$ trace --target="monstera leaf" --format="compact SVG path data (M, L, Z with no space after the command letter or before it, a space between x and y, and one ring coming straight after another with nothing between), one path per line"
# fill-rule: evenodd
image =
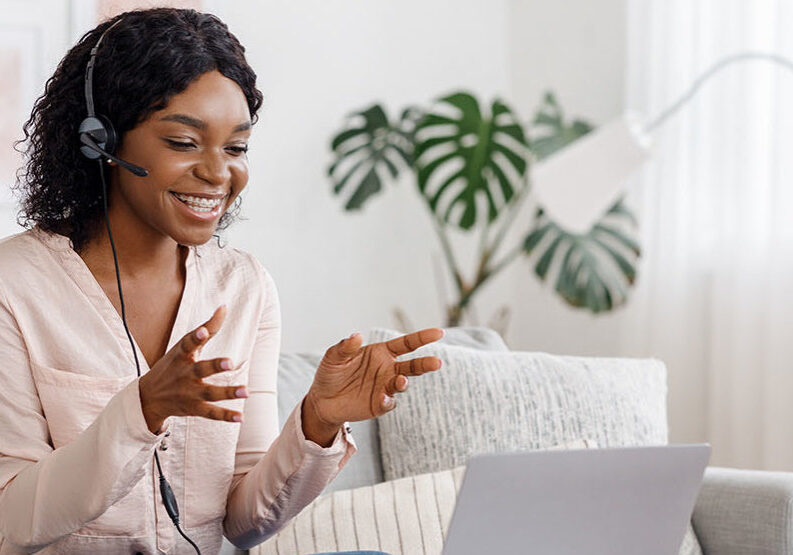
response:
M344 206L346 210L360 209L367 200L382 190L383 176L395 179L398 175L401 167L410 167L413 162L413 148L416 122L421 116L420 110L410 107L403 111L397 125L392 125L382 107L376 104L364 110L351 114L348 118L348 127L333 138L331 146L336 158L327 171L333 183L333 193L340 194L345 187L354 189Z
M487 223L495 221L502 207L509 203L520 184L527 167L527 143L524 130L511 110L498 98L491 103L489 114L483 115L477 100L469 93L459 92L439 99L431 111L420 120L416 132L416 143L414 154L419 189L434 213L444 222L453 224L465 230L471 229L481 218L477 211L477 197L485 197L487 206ZM452 222L452 212L456 207L460 215Z
M613 309L627 301L627 289L635 281L637 260L640 255L640 247L634 236L636 225L634 217L619 200L586 234L571 233L551 221L541 208L537 211L532 229L524 240L523 251L536 261L534 268L535 274L542 280L554 279L556 290L566 302L573 306L586 308L596 313ZM562 112L552 94L547 94L544 102L533 122L539 131L540 136L531 140L531 150L538 160L573 142L590 131L592 127L585 122L577 120L566 124Z
M541 160L578 139L592 130L592 126L586 122L579 120L575 120L569 124L564 123L562 110L551 92L545 94L543 102L532 123L540 136L531 139L531 150L537 160Z
M619 201L609 211L586 235L568 233L549 220L542 210L538 212L534 227L524 240L524 252L536 256L535 273L542 280L548 279L550 275L555 274L555 288L565 301L576 307L585 307L595 313L611 310L627 301L627 288L634 282L636 275L636 262L640 254L640 246L625 228L635 226L634 218Z

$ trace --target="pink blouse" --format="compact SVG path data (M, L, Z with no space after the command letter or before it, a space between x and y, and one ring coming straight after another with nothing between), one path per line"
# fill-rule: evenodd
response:
M214 240L189 251L186 263L186 282L167 350L210 316L220 304L229 308L221 331L202 348L201 359L228 356L239 369L206 378L208 383L248 386L250 398L218 402L245 414L241 424L191 417L169 417L159 434L149 432L141 409L134 357L120 316L67 237L35 228L0 240L0 555L22 553L195 553L178 533L163 508L152 454L159 448L163 470L174 491L180 510L182 527L205 555L219 552L222 534L241 549L265 541L318 495L357 450L345 425L328 449L304 438L301 422L301 402L292 411L279 435L276 391L281 325L277 291L271 276L251 254L231 247L219 248ZM149 370L145 359L136 344L142 374Z

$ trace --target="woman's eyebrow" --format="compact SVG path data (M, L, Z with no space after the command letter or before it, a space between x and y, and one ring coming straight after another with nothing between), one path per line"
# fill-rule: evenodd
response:
M187 125L203 131L207 128L207 124L203 120L184 114L170 114L160 118L161 121L173 121ZM232 132L235 133L247 130L251 128L251 121L247 121L235 126Z

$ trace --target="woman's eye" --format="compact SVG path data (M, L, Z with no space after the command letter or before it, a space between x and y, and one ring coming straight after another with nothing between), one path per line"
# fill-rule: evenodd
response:
M181 142L168 139L164 140L170 145L176 148L186 149L191 147L194 146L192 143L186 142Z
M231 150L239 155L240 154L248 152L248 147L247 145L245 146L234 146L228 147L230 151Z
M186 150L191 148L195 146L192 142L184 142L176 141L169 139L164 139L168 144L174 148L182 150ZM248 151L248 146L246 145L244 146L231 146L227 147L228 149L235 153L235 155L240 155Z

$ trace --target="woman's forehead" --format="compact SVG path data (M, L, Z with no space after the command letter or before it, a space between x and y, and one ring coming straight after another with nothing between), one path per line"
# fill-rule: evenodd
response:
M250 113L246 97L237 83L215 70L203 74L195 80L183 91L171 97L165 108L153 114L151 119L157 122L173 122L193 127L200 131L205 131L211 128L220 128L236 132L243 131L250 128Z

